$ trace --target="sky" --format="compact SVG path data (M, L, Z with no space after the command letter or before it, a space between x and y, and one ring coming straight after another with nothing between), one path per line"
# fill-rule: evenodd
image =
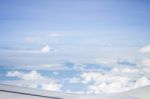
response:
M40 89L70 93L77 93L92 94L121 92L150 84L150 8L150 0L0 0L0 73L0 83Z

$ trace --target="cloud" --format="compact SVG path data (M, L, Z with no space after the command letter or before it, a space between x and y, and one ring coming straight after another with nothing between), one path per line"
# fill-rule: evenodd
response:
M16 71L9 71L6 76L9 77L17 77L24 80L40 80L45 79L41 74L34 70L32 71L27 73Z
M139 84L141 86L145 86L150 84L150 80L146 77L142 76L144 77L139 78L136 82L134 86L135 86L135 88L139 87Z
M146 58L148 59L143 59L142 61L142 65L150 68L150 59Z
M60 37L62 35L58 33L53 33L48 36L53 37Z
M23 53L38 54L43 53L55 52L56 50L52 48L48 45L46 45L40 48L15 48L3 49L4 51L13 52L24 54Z
M117 73L138 73L139 71L139 69L135 68L130 68L126 67L122 68L118 67L114 67L112 70L112 72Z
M148 46L145 46L139 50L140 52L145 53L150 53L150 45L146 45Z
M22 78L22 79L27 80L40 80L45 79L41 74L36 71L32 71L28 73L23 75Z
M132 89L150 84L150 82L149 75L144 72L144 69L140 68L142 67L134 66L120 66L112 67L108 70L104 69L104 72L98 71L89 71L84 67L85 69L77 71L77 69L73 67L79 64L66 63L68 64L44 64L39 67L44 68L52 68L54 71L50 72L53 74L51 75L57 75L55 79L52 79L47 76L44 76L40 73L34 70L30 71L30 72L10 71L7 73L7 77L15 77L19 78L25 82L20 83L24 86L34 88L40 88L45 90L60 91L64 91L69 89L67 88L71 88L70 92L76 92L81 91L87 93L96 93L94 94L103 93L112 93L126 91ZM59 69L68 70L72 70L71 72L68 79L68 74L64 76L64 75L59 74L59 77L58 75L58 71L55 71L56 70L61 70ZM145 68L149 62L149 60L146 61L142 63L145 64ZM80 87L80 88L72 88L72 86L75 87L77 87L73 85L76 85ZM71 73L74 73L78 75L74 76L74 74ZM91 64L87 66L91 66L94 64ZM86 65L88 64L84 64L84 66ZM83 87L81 88L80 86L81 86ZM63 80L62 78L63 76Z
M132 66L136 66L137 64L128 60L118 60L117 63L119 65Z
M51 70L64 70L69 69L67 67L62 64L57 63L53 64L43 64L39 66L43 68L40 69L44 69L45 68Z
M9 77L18 77L18 78L22 77L22 73L18 71L9 71L6 76Z
M50 46L47 45L45 46L41 49L41 52L46 53L50 52L51 49Z
M61 91L61 89L62 85L57 83L52 82L48 82L50 83L44 84L42 85L42 89L46 90L55 91Z
M80 78L74 77L69 79L69 83L74 84L75 84L80 82Z
M133 74L132 76L120 75L107 74L103 74L99 72L85 72L87 73L83 73L81 77L82 79L81 81L86 84L88 84L87 89L87 93L96 93L94 94L101 93L111 93L124 91L135 88L146 85L150 84L150 80L147 77L143 76L138 78L134 78Z
M141 61L142 69L145 74L145 75L149 75L150 77L150 56L149 58L150 52L150 45L148 45L144 47L139 50L141 52L146 54L143 55L143 59Z
M144 86L150 84L150 79L145 75L138 75L143 71L139 69L141 68L135 67L137 68L125 67L113 67L111 71L103 73L102 72L94 71L83 71L79 76L70 78L69 81L70 84L81 84L85 86L86 86L85 93L92 93L96 94L101 93L113 93L125 91L139 87Z
M83 81L82 82L86 84L89 84L87 88L87 93L96 93L94 94L101 93L106 93L119 92L125 90L125 85L126 87L128 80L129 82L129 78L120 76L116 76L109 74L103 74L99 72L85 72L87 73L83 73L81 77L82 77Z
M24 72L15 71L11 71L7 72L6 76L9 77L16 77L22 79L20 80L15 80L6 82L8 81L4 82L6 83L10 83L8 84L16 85L17 82L17 86L18 85L31 88L39 88L44 90L57 91L61 91L62 86L63 85L57 82L55 82L57 81L53 79L49 79L48 77L43 76L38 72L34 70L26 73Z
M44 45L46 46L43 46L39 52L44 53L55 52L56 50L48 45Z

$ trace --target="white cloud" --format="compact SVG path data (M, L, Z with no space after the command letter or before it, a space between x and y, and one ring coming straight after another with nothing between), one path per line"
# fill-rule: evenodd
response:
M136 87L134 88L139 87L139 85L141 86L145 86L150 84L150 80L146 77L142 76L144 77L139 78L136 82L134 86Z
M56 81L51 79L52 80L31 80L33 81L25 80L17 80L5 81L4 83L6 84L20 86L29 88L33 88L45 90L54 91L62 91L62 87L63 87L61 83L57 82Z
M34 88L38 88L38 84L30 84L25 87ZM22 86L24 86L23 84Z
M10 51L20 53L22 54L23 53L38 54L43 53L55 52L56 50L55 49L50 47L49 45L46 45L40 48L34 48L30 49L32 48L19 49L16 48L15 50L11 50L11 49L7 51Z
M137 74L139 70L137 69L125 68L122 70L114 68L115 69L111 71L113 72L108 73L94 72L83 72L79 77L73 78L69 81L73 81L69 83L79 83L83 84L87 86L86 93L96 93L94 94L103 93L110 93L126 91L130 89L136 88L142 86L144 86L150 84L150 80L145 76L143 76L137 77ZM128 73L133 73L129 75L128 74ZM118 73L116 76L116 72Z
M55 52L56 50L48 45L44 45L46 46L43 46L39 52L44 53Z
M45 46L41 49L41 52L46 53L51 52L49 51L53 48L49 48L51 47L47 45Z
M136 68L132 68L124 67L125 68L114 67L112 70L112 72L119 73L138 73L139 71L140 70Z
M105 82L104 83L98 84L95 83L95 84L88 86L88 90L87 93L96 93L94 94L102 93L106 93L107 92L108 93L119 92L121 87L123 91L123 88L121 84L122 83L116 82L108 84Z
M83 78L83 81L82 82L86 84L89 84L87 88L87 93L96 93L94 94L101 93L107 93L118 92L126 90L125 87L128 83L127 83L130 79L126 77L120 76L116 76L108 74L104 74L97 72L85 72L87 73L83 73L81 77Z
M9 77L17 77L24 80L40 80L45 79L41 74L34 70L28 73L21 72L17 71L9 71L6 76Z
M42 66L40 67L46 68L52 70L63 70L68 69L66 67L61 64L43 64L39 66Z
M150 68L150 59L143 59L142 61L142 65Z
M64 92L68 93L72 93L71 94L73 93L80 94L85 94L85 92L83 91L73 91L68 89Z
M140 49L140 52L145 53L150 53L150 45L148 45Z
M98 64L111 65L115 64L117 61L118 60L112 59L105 59L98 58L94 59L94 62Z
M69 83L74 84L75 83L79 83L80 82L80 78L74 77L69 79Z
M53 37L60 37L62 35L58 33L53 33L48 36Z
M17 80L5 82L9 84L15 85L18 84L16 85L32 88L39 88L44 90L57 91L61 91L62 85L63 84L58 83L55 79L51 79L47 77L43 76L39 73L37 71L33 70L33 71L27 73L23 72L15 71L10 71L5 75L8 77L16 77L21 79L22 80Z
M46 90L55 91L61 91L61 89L62 85L57 83L52 82L48 82L50 83L44 84L42 85L42 89Z
M41 74L34 70L35 71L32 71L23 75L22 78L22 79L27 80L41 80L45 78L41 75Z
M143 56L143 60L142 58L141 63L142 69L145 75L149 75L150 77L150 55L149 57L150 53L150 45L148 45L140 49L140 52L145 53Z
M94 81L96 83L108 82L111 83L113 81L118 81L123 82L121 81L125 82L129 79L128 78L119 76L115 76L111 74L105 74L98 72L86 72L82 74L81 77L82 79L83 77L83 81L81 82L85 83L89 83Z
M17 71L9 71L6 76L9 77L20 77L18 78L22 77L22 73L21 73Z
M60 64L42 64L41 66L53 68L57 68L63 66Z

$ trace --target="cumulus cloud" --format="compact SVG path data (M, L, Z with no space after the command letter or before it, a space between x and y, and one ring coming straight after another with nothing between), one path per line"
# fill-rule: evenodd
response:
M36 71L31 71L31 72L23 75L22 78L22 79L27 80L41 80L45 78L41 75L41 74Z
M150 84L150 80L146 77L142 77L144 76L137 78L135 78L131 76L119 75L108 74L104 74L97 72L85 72L87 73L83 73L81 77L82 78L82 82L88 84L89 84L87 88L87 93L110 93L119 92L135 88L146 85Z
M148 46L144 46L144 47L140 49L140 52L145 53L150 53L150 45L146 45Z
M50 46L47 45L45 46L41 49L41 52L46 53L50 52L51 49Z
M22 73L18 71L9 71L6 76L9 77L18 77L18 78L22 77Z
M111 83L113 81L118 81L122 82L123 81L127 81L128 79L128 78L120 76L115 76L111 74L105 74L98 72L86 72L81 75L81 76L83 79L83 81L81 82L85 83L89 83L95 81L93 82L99 83L103 82L107 82Z
M93 72L95 71L87 72L83 72L80 76L76 77L70 78L69 83L73 84L76 83L86 85L86 89L85 92L88 93L96 93L94 94L103 93L112 93L125 91L136 88L142 86L144 86L150 84L150 79L146 76L141 75L137 76L137 73L140 73L140 70L137 68L122 68L114 67L109 73Z
M9 77L17 77L24 80L40 80L45 78L41 75L41 74L34 70L28 73L21 72L17 71L9 71L6 76Z
M139 78L136 82L134 86L135 86L135 88L139 87L139 84L141 86L145 86L150 84L150 80L146 77L142 76L144 77Z
M66 89L66 85L65 84L75 85L84 86L83 90L77 90L77 92L80 91L87 93L96 93L94 94L103 93L110 93L126 91L131 89L143 86L150 84L150 82L149 75L145 74L144 73L145 70L140 67L136 66L117 66L115 67L111 67L108 71L108 69L104 71L106 72L96 71L92 71L82 70L78 75L65 78L64 77L63 83L57 82L59 81L49 80L50 79L46 76L47 77L44 76L40 73L36 71L24 72L14 71L10 71L7 73L7 77L17 77L25 81L33 81L28 84L24 84L23 82L23 86L26 85L26 87L39 88L46 90L59 91ZM45 64L40 66L43 68L44 67L49 67L54 69L63 68L63 69L66 67L61 67L64 65L60 64ZM145 61L143 61L143 65L144 63L146 68L146 66L149 66L149 60ZM59 74L59 77L62 77L58 72L54 72L53 70L52 74L54 75L58 75ZM74 67L75 66L70 64L66 66L70 66ZM70 90L70 92L74 92L76 91Z
M25 72L14 71L10 71L5 75L8 77L16 77L22 79L20 80L16 80L7 82L5 83L9 83L15 85L17 81L18 84L19 82L20 87L21 86L32 88L39 88L44 90L57 91L61 91L62 86L63 85L59 83L53 79L49 79L48 77L43 76L38 72L34 70L33 71L25 73Z
M148 46L145 46L139 50L141 52L146 54L143 54L143 60L142 58L141 63L142 69L145 75L149 75L150 77L150 56L149 58L150 52L150 45L146 45Z
M48 82L50 83L44 84L42 85L42 89L46 90L55 91L61 91L61 89L62 85L57 83L52 82Z

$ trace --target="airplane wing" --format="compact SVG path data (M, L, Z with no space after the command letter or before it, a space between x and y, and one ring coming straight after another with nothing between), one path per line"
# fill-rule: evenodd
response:
M111 94L106 94L90 95L85 95L73 94L69 94L60 92L56 92L40 90L28 88L20 87L13 86L0 84L0 99L150 99L150 86L145 86L147 87L140 88L125 92L121 93Z

